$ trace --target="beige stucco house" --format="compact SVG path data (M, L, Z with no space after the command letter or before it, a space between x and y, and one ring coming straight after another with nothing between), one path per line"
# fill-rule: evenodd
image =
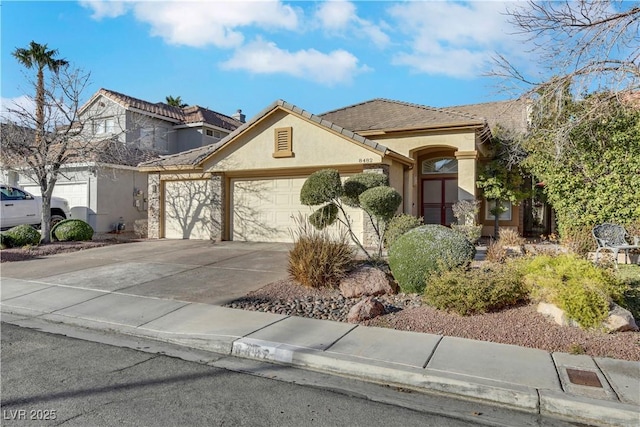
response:
M335 168L345 177L365 171L387 174L390 183L404 198L399 211L423 217L425 222L448 225L455 221L451 207L456 201L480 198L475 183L479 163L487 153L487 145L491 136L491 124L496 118L487 119L460 108L439 109L384 99L375 99L317 115L281 100L275 102L216 144L141 164L139 169L149 173L149 237L262 241L292 241L291 231L296 213L309 214L313 209L300 204L299 193L305 180L312 172L325 168ZM360 237L368 241L367 225L360 210L351 210L349 214ZM502 222L502 226L518 227L520 215L515 205ZM487 218L487 235L493 220ZM513 109L504 107L504 113L513 113Z

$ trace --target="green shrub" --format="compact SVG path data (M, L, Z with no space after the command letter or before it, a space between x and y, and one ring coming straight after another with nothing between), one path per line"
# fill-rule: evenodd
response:
M391 219L387 227L384 238L386 248L390 248L400 236L410 230L423 225L422 218L416 218L415 216L407 214L398 214Z
M475 244L480 238L482 233L483 225L469 225L451 224L451 228L456 231L460 233L472 243Z
M359 198L361 207L373 217L383 221L389 221L394 215L402 202L402 197L394 188L387 186L380 186L378 187L370 188L361 194Z
M4 232L0 232L0 247L3 248L10 248L14 246L12 238Z
M94 231L88 223L78 219L69 219L58 222L52 229L51 234L52 240L63 241L87 241L92 239Z
M625 264L627 265L620 264L616 272L616 276L626 284L628 288L625 292L624 297L623 306L631 312L635 319L640 319L640 265Z
M529 287L531 298L538 301L544 301L555 304L566 312L569 317L585 328L597 327L604 321L608 314L611 300L624 305L624 296L628 289L628 285L616 278L611 271L596 267L591 262L569 254L563 254L557 256L541 255L521 261L520 266L524 279L525 284Z
M326 229L321 231L314 228L302 218L297 218L297 228L294 232L294 247L289 251L288 266L288 272L292 278L301 284L308 287L337 287L342 279L346 274L354 258L354 253L344 234L337 238L333 238Z
M330 203L320 208L311 214L308 219L309 223L319 230L321 230L329 226L335 222L338 216L338 208L334 203Z
M301 189L300 198L301 203L308 206L314 206L330 202L338 198L342 195L343 191L342 183L338 171L333 169L324 169L312 173L305 181Z
M441 225L423 225L407 232L398 238L389 251L389 266L402 291L406 293L423 293L425 286L425 278L428 273L449 269L466 264L472 260L475 254L475 247L461 234Z
M428 276L427 283L424 293L424 299L426 303L442 310L453 311L461 315L470 315L494 311L519 304L528 299L528 289L524 284L518 270L510 264L501 264L484 269L476 269L456 268L449 271L441 272Z
M39 245L41 238L41 233L30 225L23 224L14 227L2 233L2 244L7 247L21 247L29 245Z
M377 173L368 172L364 172L352 176L345 181L344 186L344 194L342 198L343 202L349 206L354 207L360 207L360 195L366 191L373 188L383 186L388 186L388 179L386 175Z

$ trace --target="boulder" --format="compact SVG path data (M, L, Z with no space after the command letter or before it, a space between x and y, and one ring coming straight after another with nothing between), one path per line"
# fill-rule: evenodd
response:
M340 282L340 290L342 295L346 298L351 298L365 296L373 296L387 294L393 294L397 293L397 286L383 270L368 265L364 265L357 268Z
M385 314L385 307L381 302L370 296L362 300L352 307L348 314L347 319L348 323L358 323Z
M627 310L612 302L610 309L608 318L603 322L603 326L610 332L638 331L639 329L632 314Z
M609 315L602 325L608 332L638 331L639 329L632 314L627 310L612 302L610 309ZM579 324L567 316L565 312L554 304L539 302L536 312L549 316L553 318L556 323L562 326L579 326Z
M558 324L562 326L579 326L579 324L567 316L565 312L554 304L544 302L540 302L537 307L537 312L547 316L552 317L554 321Z

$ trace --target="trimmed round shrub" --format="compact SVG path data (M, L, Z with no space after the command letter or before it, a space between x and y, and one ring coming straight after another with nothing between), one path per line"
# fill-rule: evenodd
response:
M388 179L386 175L377 173L367 172L354 175L346 180L344 184L344 194L342 198L342 201L349 206L354 207L360 207L361 205L360 195L372 188L383 186L388 186Z
M338 171L333 169L323 169L313 173L305 180L300 193L300 200L303 205L311 206L320 205L329 202L338 198L343 194L343 189L341 179Z
M335 222L338 216L338 208L335 204L331 203L317 210L308 217L309 223L319 230L321 230Z
M406 293L422 293L426 285L426 275L434 272L451 269L466 264L472 260L475 255L475 247L463 235L444 226L431 224L418 227L407 232L398 239L389 250L389 266L402 291Z
M463 267L430 275L427 279L427 285L424 292L424 300L428 304L442 310L452 311L464 316L494 311L517 305L528 300L528 287L522 282L522 277L517 268L510 264L498 264L490 268L478 269L467 269Z
M359 198L362 209L363 209L375 218L385 221L389 221L394 215L402 202L402 197L394 188L387 186L379 186L367 190L361 194Z
M94 231L88 223L78 219L67 219L58 223L52 228L51 233L52 240L63 241L87 241L92 239Z
M2 233L3 235L2 244L8 247L20 247L30 245L39 245L41 238L41 233L30 225L22 224L14 227Z
M422 219L409 214L397 214L390 221L385 232L384 239L386 248L390 248L400 236L410 230L423 225Z

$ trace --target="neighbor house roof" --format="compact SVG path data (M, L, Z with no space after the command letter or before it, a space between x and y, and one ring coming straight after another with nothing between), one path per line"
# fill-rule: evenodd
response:
M165 118L170 121L176 124L182 124L203 123L232 131L243 123L231 117L206 108L195 105L183 108L171 106L161 102L153 103L136 98L111 90L102 88L82 107L81 112L93 102L98 96L103 96L119 104L128 109L135 109Z
M465 126L483 126L486 122L481 118L470 114L386 99L379 98L327 112L320 115L322 118L358 133L365 133L369 131L395 131L419 129Z
M383 155L388 154L408 163L412 160L395 152L380 144L332 122L322 117L313 114L294 105L283 100L277 100L264 109L250 120L238 128L226 137L217 143L176 154L168 156L164 156L160 159L148 162L142 163L138 166L147 169L194 166L192 167L197 167L222 146L226 145L269 114L275 109L282 109L299 115L326 128L338 133L355 142L366 146L373 150L378 152Z
M526 132L528 128L529 110L529 101L525 99L517 99L512 100L472 104L455 106L442 108L443 110L451 112L471 115L485 119L493 130L498 126L507 130L522 133Z

